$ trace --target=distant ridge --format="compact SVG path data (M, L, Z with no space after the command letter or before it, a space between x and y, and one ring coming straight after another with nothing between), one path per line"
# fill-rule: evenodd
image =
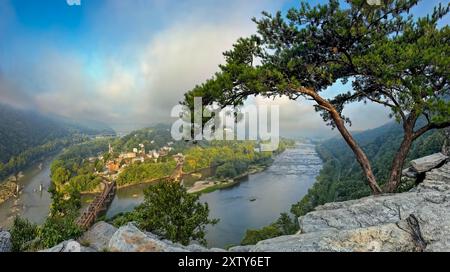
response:
M74 134L83 134L87 135L100 134L115 134L114 130L103 124L92 122L79 122L71 120L67 118L45 115L33 110L26 110L18 109L8 105L0 103L0 163L6 163L12 157L21 153L28 149L59 138L67 137Z

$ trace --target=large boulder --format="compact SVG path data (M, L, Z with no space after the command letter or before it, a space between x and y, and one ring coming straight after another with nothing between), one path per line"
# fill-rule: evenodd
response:
M426 172L438 166L448 159L448 156L445 155L441 153L437 153L411 161L411 165L416 172L421 173Z
M209 249L195 242L187 246L172 242L152 233L139 230L132 222L118 229L111 225L105 222L98 222L86 232L76 241L73 240L65 241L49 249L43 250L43 252L105 252L109 251L116 252L224 252L227 250L216 248Z
M418 251L418 248L412 236L406 231L402 229L395 224L386 224L381 226L339 231L340 230L329 230L309 233L298 235L283 236L259 242L249 250L253 252L270 252L274 251L279 252L379 252Z
M130 223L125 226L119 228L112 237L109 243L109 250L113 252L186 252L189 251L181 247L177 247L155 238L156 237L151 237L138 229L134 224Z
M0 230L0 252L11 252L12 248L11 240L11 236L9 232Z
M83 245L89 246L91 248L97 251L104 251L108 250L109 242L114 234L118 229L110 224L102 221L95 224L86 232L83 235L78 241Z
M96 251L91 248L82 246L81 244L76 241L72 240L68 240L61 243L49 249L42 250L41 252L94 252Z
M245 246L236 246L229 248L229 251L232 252L249 252L255 247L252 245L249 245Z
M231 248L232 251L337 251L341 252L358 251L443 251L450 252L450 162L426 173L424 182L409 192L368 197L350 201L330 203L317 207L315 211L309 213L299 218L300 232L294 235L284 236L262 241L253 246Z
M450 251L450 162L440 167L426 173L424 182L409 192L366 197L361 199L335 203L328 203L299 218L300 234L279 237L260 242L249 251L419 251Z

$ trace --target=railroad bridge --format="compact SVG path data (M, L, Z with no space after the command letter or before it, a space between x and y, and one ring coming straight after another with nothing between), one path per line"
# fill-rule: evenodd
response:
M83 229L87 229L93 225L98 217L100 215L106 212L114 198L116 190L116 185L115 181L110 181L104 177L103 179L104 189L101 194L97 195L87 208L78 219L75 223ZM170 177L169 176L169 181L176 182L181 182L183 176L183 172L184 158L178 158L176 168Z
M98 216L105 212L114 198L116 190L116 185L115 181L110 181L104 178L102 182L104 185L104 189L101 194L97 195L87 208L77 220L77 225L83 229L87 229L92 226L95 222Z

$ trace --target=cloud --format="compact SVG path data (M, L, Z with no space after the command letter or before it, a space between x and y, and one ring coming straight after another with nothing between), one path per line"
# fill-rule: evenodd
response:
M246 35L252 31L250 25L238 27L233 21L225 24L211 25L200 25L194 22L187 24L177 25L159 34L150 42L141 58L142 60L141 66L145 83L144 93L146 105L140 109L150 111L159 120L163 119L168 120L170 109L183 99L183 94L197 84L201 83L212 76L218 69L218 64L223 62L222 52L229 49L239 36Z
M81 0L66 0L66 3L70 6L75 6L73 5L80 6L81 4Z
M76 119L93 119L107 123L116 128L130 129L160 122L169 122L173 120L168 113L182 99L184 93L212 76L218 69L218 64L223 62L222 52L230 49L236 38L254 33L256 25L249 19L264 10L279 10L283 2L274 0L220 1L193 0L176 3L161 0L133 1L111 0L92 7L90 2L83 3L87 15L80 24L81 32L73 37L63 31L54 29L42 30L38 33L24 31L13 40L9 40L8 48L0 52L8 52L9 58L0 58L0 99L4 102L18 106L36 108L44 112L57 114ZM308 101L289 101L286 97L274 101L280 103L281 129L284 134L312 136L317 135L330 135L330 131ZM1 1L0 14L8 15L7 26L3 28L0 23L0 37L11 31L10 25L18 24L13 11ZM386 119L373 117L369 122L360 114L355 117L355 129L381 124ZM375 109L368 107L353 107L348 114L356 112L371 114ZM250 99L250 103L269 103L258 98Z

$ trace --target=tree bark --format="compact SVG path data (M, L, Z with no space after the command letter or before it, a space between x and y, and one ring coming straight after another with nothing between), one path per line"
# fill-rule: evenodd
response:
M393 160L390 174L389 179L385 187L385 191L391 193L395 191L398 187L400 183L402 174L403 166L412 144L413 140L414 140L413 135L414 126L416 121L408 118L407 122L404 126L404 136L401 144Z
M449 123L443 123L438 125L434 124L428 124L421 128L416 131L414 129L417 119L416 113L412 112L405 122L403 128L404 126L404 137L400 147L397 152L393 160L392 166L389 179L385 187L385 192L394 192L398 187L401 181L401 177L404 164L405 161L413 142L418 138L428 131L434 129L445 128L449 126Z
M348 145L351 149L355 155L357 160L361 167L367 179L368 184L371 189L373 194L378 194L383 193L377 182L372 170L370 162L364 151L362 149L357 143L351 134L347 129L344 122L339 113L333 105L327 100L323 98L313 90L306 88L298 88L298 92L309 96L314 99L318 106L328 111L334 122L337 128Z

